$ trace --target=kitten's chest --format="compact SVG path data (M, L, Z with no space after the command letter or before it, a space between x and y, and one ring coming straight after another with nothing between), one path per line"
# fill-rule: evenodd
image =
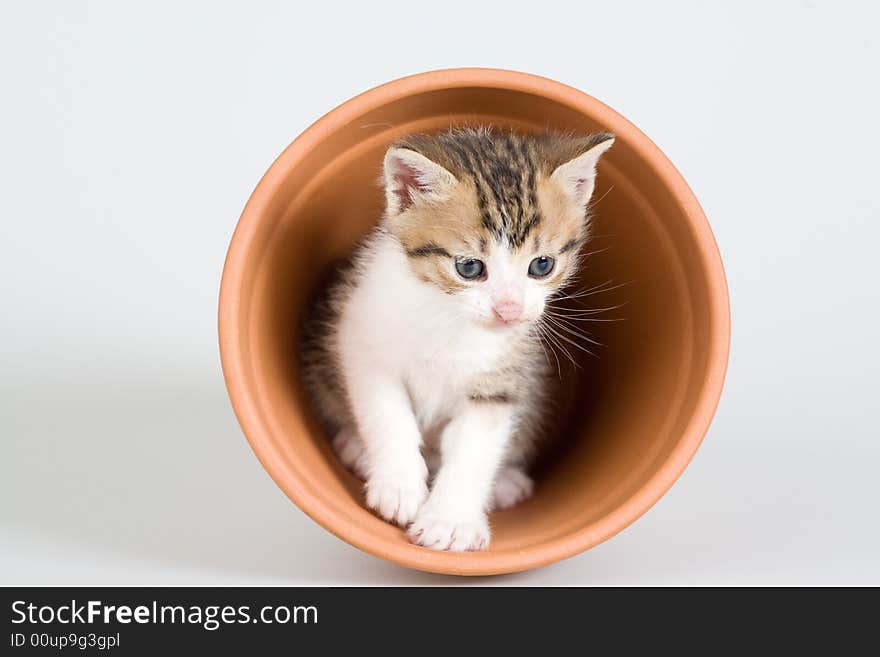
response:
M505 348L504 342L496 336L465 333L452 340L434 345L423 343L424 349L413 355L405 374L406 383L416 416L424 429L447 421L471 392L473 381L484 373L493 371L503 359Z

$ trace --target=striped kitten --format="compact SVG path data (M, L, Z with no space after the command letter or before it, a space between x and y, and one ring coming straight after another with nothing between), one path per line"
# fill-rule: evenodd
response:
M510 507L531 496L533 485L527 471L554 382L536 326L547 302L577 270L579 249L588 233L587 205L593 191L597 160L615 140L608 134L574 137L552 134L533 136L470 129L402 139L388 150L384 160L386 211L382 222L357 251L345 280L332 288L308 323L303 356L307 381L321 413L335 434L333 445L342 462L366 481L366 504L384 519L407 527L410 541L429 548L458 551L486 549L490 536L486 511Z

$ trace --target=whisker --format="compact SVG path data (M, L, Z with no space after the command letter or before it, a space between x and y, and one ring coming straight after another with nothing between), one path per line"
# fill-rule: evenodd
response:
M562 299L575 297L579 296L584 293L590 292L597 289L602 288L602 287L613 283L614 279L613 278L605 281L585 290L580 290L570 294L561 293L558 297L552 297Z
M541 347L543 353L546 361L549 366L549 358L544 345L540 337L540 331L536 322L530 326L530 331L533 336L537 336L538 342Z
M568 316L577 316L598 314L612 310L616 310L626 305L626 303L622 303L617 305L600 308L572 308L565 306L556 306L549 302L544 305L555 312L561 312Z
M545 327L548 339L552 345L564 355L571 363L577 367L577 363L571 354L559 340L553 331L549 327Z
M563 342L571 342L566 337L558 332L554 327L547 325L546 328L551 339L575 367L579 367L577 361Z
M597 294L609 292L629 284L629 282L624 282L608 287L601 287L614 281L607 281L604 283L584 291L579 292L574 294L561 296L552 298L555 300L575 300L590 296Z
M609 244L609 246L599 249L594 250L581 254L581 257L585 259L591 256L601 253L606 252L612 248Z
M559 340L558 338L562 337L554 331L550 325L542 322L543 327L545 331L545 334L550 344L555 345L555 347L562 351L563 353L576 368L579 367L576 361L571 354Z
M556 337L562 340L594 357L599 358L596 354L568 337L559 333L555 333Z
M624 321L628 318L622 317L617 317L613 318L605 317L595 317L600 313L589 311L581 311L568 312L564 309L548 307L545 306L544 313L550 316L573 324L577 322L613 322Z
M603 195L593 202L588 205L588 210L592 210L594 208L614 189L614 185L611 185L606 191Z
M574 326L578 322L598 322L623 321L627 318L621 317L610 318L608 317L596 317L591 314L569 314L556 312L556 309L545 308L544 312L549 315L555 318L572 323Z
M558 328L566 332L570 335L580 338L597 346L604 346L603 344L593 339L583 332L561 321L560 318L552 318L548 317L556 326Z
M545 342L549 342L546 337L544 331L541 326L540 322L536 322L535 327L539 335L539 341L549 365L549 358L547 358L547 350L545 347ZM557 355L552 346L549 346L550 351L553 355L557 368L557 373L560 380L562 379L561 366Z
M574 317L572 318L566 318L571 321L588 322L615 322L626 321L626 318L601 318L579 317ZM559 318L558 316L555 317Z

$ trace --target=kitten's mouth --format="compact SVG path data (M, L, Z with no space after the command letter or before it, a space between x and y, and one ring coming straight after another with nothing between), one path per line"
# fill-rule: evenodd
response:
M524 324L528 321L522 317L510 320L505 320L496 316L489 319L487 323L490 328L500 331L508 330Z

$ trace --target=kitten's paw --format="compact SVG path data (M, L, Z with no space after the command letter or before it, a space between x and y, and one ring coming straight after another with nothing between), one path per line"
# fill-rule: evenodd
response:
M337 456L344 466L351 471L362 480L366 480L368 471L366 450L358 434L354 431L348 428L344 428L337 433L332 442L333 448Z
M532 496L534 489L534 482L523 470L513 467L507 467L500 471L496 477L493 487L491 510L501 510L510 508L524 501Z
M413 543L430 549L455 551L459 552L484 550L488 547L490 540L490 529L485 515L466 519L435 512L429 508L423 508L407 531L409 539Z
M407 526L415 517L420 507L427 497L428 491L424 480L399 478L379 478L373 477L366 482L366 500L368 507L372 509L382 518L403 527Z

